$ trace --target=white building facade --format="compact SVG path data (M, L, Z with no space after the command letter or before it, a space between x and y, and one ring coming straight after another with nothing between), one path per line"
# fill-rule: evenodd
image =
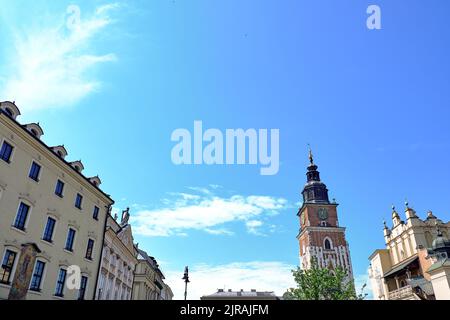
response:
M101 300L132 300L132 294L135 269L138 262L137 257L137 251L134 245L131 227L128 223L129 217L129 209L122 212L121 222L119 224L110 214L108 217L103 248L101 268L98 280L96 299Z

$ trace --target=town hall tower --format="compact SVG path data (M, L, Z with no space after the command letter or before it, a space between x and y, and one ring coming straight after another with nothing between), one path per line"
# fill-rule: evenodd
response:
M317 170L318 166L314 164L313 156L310 149L309 156L310 164L307 168L307 182L302 192L303 199L303 203L297 214L300 219L300 231L297 237L300 245L300 253L301 269L310 269L314 260L315 260L320 268L329 268L332 270L337 267L341 267L347 271L351 280L353 280L353 273L350 256L349 247L345 237L345 228L339 226L337 209L338 205L334 200L330 202L326 185L320 179L320 174Z

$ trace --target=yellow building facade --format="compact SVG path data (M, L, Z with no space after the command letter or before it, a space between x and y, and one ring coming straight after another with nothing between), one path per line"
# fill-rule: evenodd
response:
M101 182L98 177L86 178L82 172L84 168L81 161L67 162L67 150L63 146L49 147L41 140L43 131L39 124L20 124L17 119L21 114L14 102L1 102L0 107L0 274L0 299L43 299L47 300L60 299L93 299L96 291L96 286L101 260L102 246L107 215L113 203L112 199L99 188ZM75 288L68 289L67 283L70 279L73 270L80 272Z
M169 286L164 283L165 278L155 258L150 256L144 251L138 248L138 262L135 274L133 290L133 300L172 300L173 294Z

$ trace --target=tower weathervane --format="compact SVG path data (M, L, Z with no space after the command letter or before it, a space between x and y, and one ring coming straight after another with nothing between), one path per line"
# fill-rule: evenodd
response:
M313 159L313 155L312 150L310 144L308 144L309 152L309 156L310 164L312 165L314 164Z

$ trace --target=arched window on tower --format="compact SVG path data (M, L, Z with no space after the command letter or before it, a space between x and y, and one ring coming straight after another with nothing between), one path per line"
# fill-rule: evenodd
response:
M331 250L332 248L332 243L330 239L329 238L325 238L324 243L324 249L327 250Z

